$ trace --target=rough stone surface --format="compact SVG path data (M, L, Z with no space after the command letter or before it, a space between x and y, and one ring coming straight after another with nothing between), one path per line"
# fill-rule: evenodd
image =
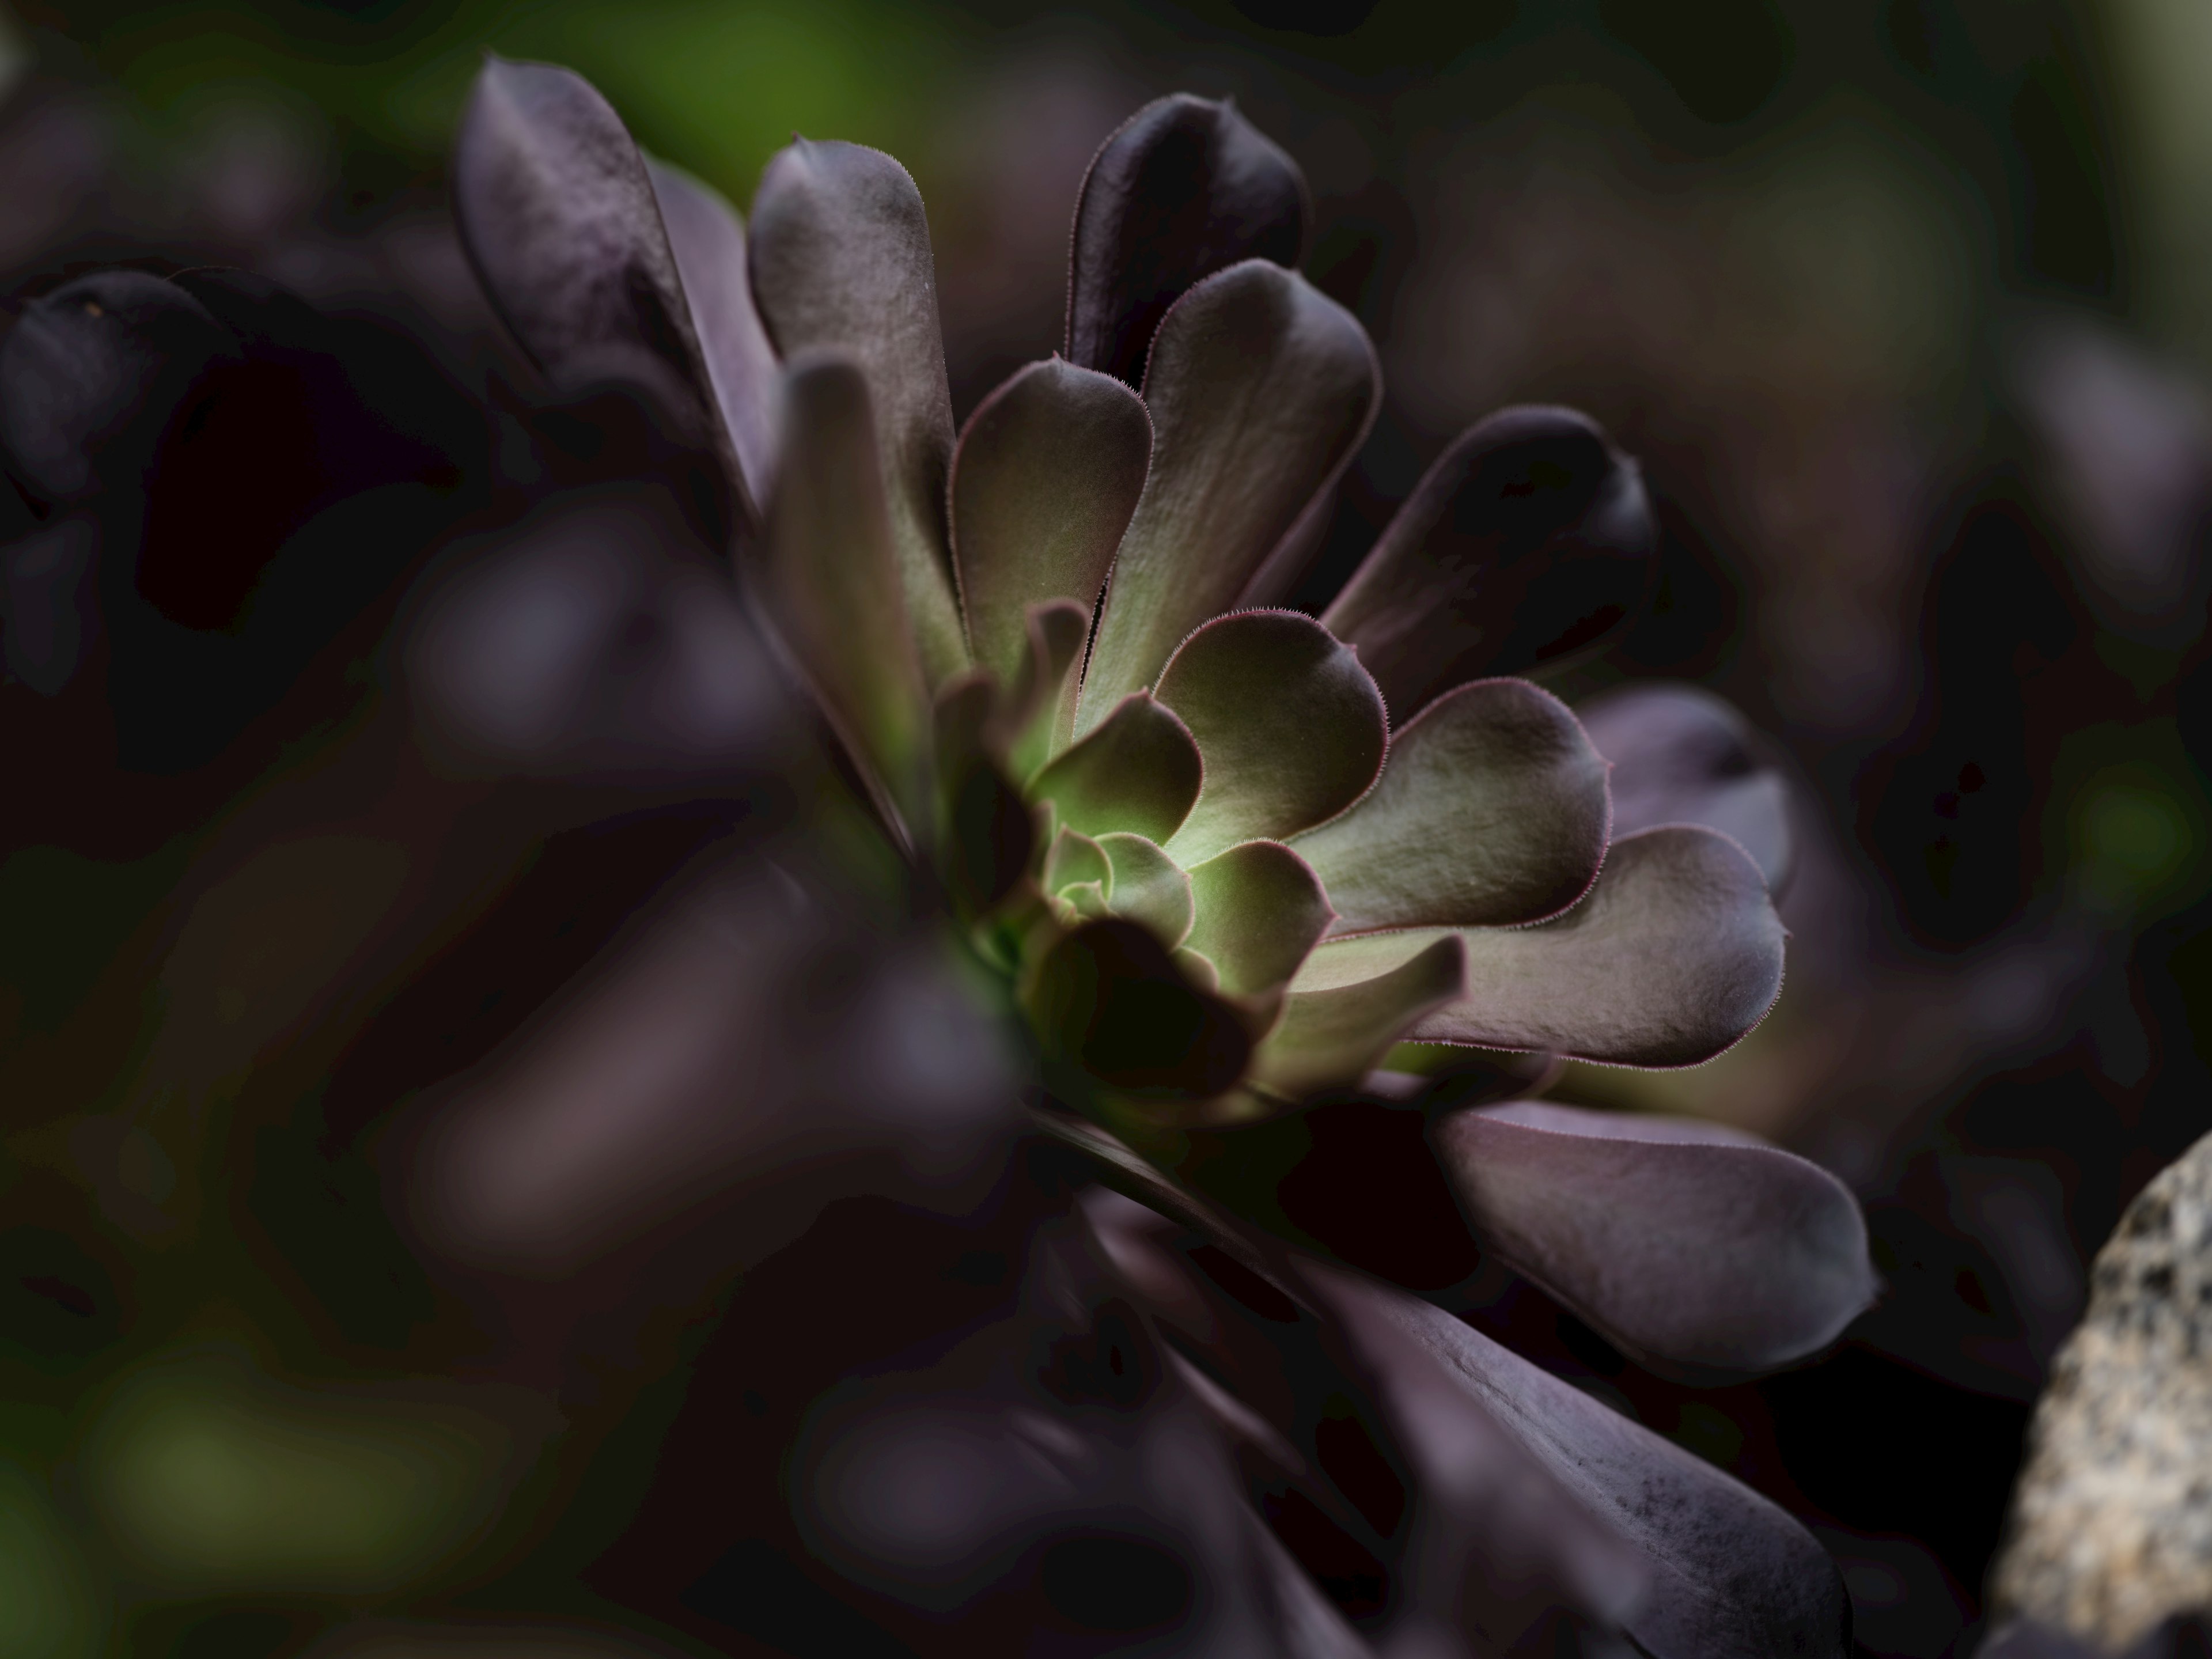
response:
M2031 1431L2028 1457L2014 1500L2009 1536L1991 1578L1995 1607L2058 1627L2109 1654L2128 1650L2168 1614L2212 1607L2212 1136L2206 1137L2154 1179L2130 1206L2094 1266L2091 1301L2083 1322L2061 1350Z

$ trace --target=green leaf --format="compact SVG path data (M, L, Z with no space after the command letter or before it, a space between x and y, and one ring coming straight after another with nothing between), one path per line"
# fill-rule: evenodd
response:
M793 362L786 378L784 456L770 507L762 585L767 608L829 719L868 778L914 830L927 832L925 726L928 704L896 574L866 383L857 364L841 356L811 353Z
M1757 867L1735 843L1700 826L1652 830L1614 842L1599 880L1582 902L1556 919L1532 927L1456 929L1468 949L1468 995L1421 1020L1407 1035L1411 1040L1516 1049L1544 1049L1599 1061L1650 1066L1693 1065L1724 1051L1762 1018L1781 988L1784 933ZM1292 989L1318 990L1367 980L1398 966L1451 930L1424 928L1329 940L1315 950Z
M1188 870L1197 911L1188 948L1207 957L1218 971L1221 991L1233 996L1261 997L1285 986L1327 929L1332 916L1327 895L1309 864L1291 848L1272 841L1253 841L1231 848Z
M1423 926L1501 926L1528 922L1562 911L1588 891L1607 853L1609 814L1606 763L1564 703L1524 680L1492 680L1458 688L1433 703L1394 736L1382 776L1370 793L1342 816L1294 842L1319 873L1340 915L1338 933Z
M453 162L453 204L463 246L492 304L521 346L556 385L568 388L617 377L647 386L695 438L709 435L726 445L697 334L645 163L618 116L591 84L566 68L488 58L476 81L461 125Z
M1756 1373L1800 1360L1829 1345L1870 1302L1875 1288L1864 1222L1850 1189L1819 1165L1717 1124L1525 1103L1451 1113L1436 1123L1431 1139L1471 1225L1481 1243L1632 1353L1703 1376Z
M1055 599L1027 607L1024 649L1008 696L1008 768L1012 776L1024 782L1033 777L1073 723L1076 688L1075 672L1089 635L1090 607L1067 599Z
M1077 720L1078 734L1093 728L1121 697L1152 683L1177 645L1197 626L1232 605L1315 497L1329 487L1366 432L1380 393L1379 369L1367 337L1352 315L1294 274L1261 259L1235 265L1191 289L1165 315L1153 347L1144 388L1155 432L1152 472L1110 576Z
M1112 895L1115 872L1109 857L1099 841L1063 826L1058 830L1047 854L1042 884L1048 893L1057 893L1066 887L1084 883L1096 884L1103 897Z
M1589 653L1618 633L1639 610L1656 578L1657 538L1638 470L1589 418L1566 409L1534 407L1502 410L1468 430L1438 458L1322 619L1340 638L1357 647L1401 721L1443 693L1476 677L1519 673Z
M928 682L933 686L967 665L968 658L952 574L945 509L954 433L936 300L933 259L922 202L909 174L892 158L860 145L801 141L778 153L765 171L752 207L750 264L753 291L771 340L787 360L810 348L835 348L851 353L861 367L876 405L878 441L896 569Z
M1150 928L1170 949L1181 945L1190 933L1195 914L1191 878L1157 844L1144 836L1124 832L1099 836L1097 842L1110 861L1113 872L1109 887L1113 910Z
M1249 1060L1251 1042L1239 1010L1192 984L1150 931L1132 921L1111 918L1083 923L1062 938L1045 957L1028 999L1034 1024L1051 1060L1138 1099L1210 1099L1234 1085ZM1059 1079L1061 1092L1082 1091L1081 1078Z
M963 429L951 467L951 538L975 659L1012 682L1024 649L1030 606L1061 597L1079 601L1088 617L1143 489L1152 448L1151 421L1139 397L1114 378L1056 359L1026 366L988 396Z
M1312 213L1305 182L1292 158L1249 124L1231 104L1176 93L1145 106L1108 138L1091 164L1079 196L1071 246L1067 356L1075 362L1139 385L1152 338L1169 306L1192 285L1228 265L1256 256L1287 267L1297 264Z
M668 163L647 158L648 174L702 350L703 365L735 457L747 512L757 525L773 482L775 445L775 402L781 379L780 366L752 299L743 224L732 205L710 186Z
M1169 849L1181 862L1193 864L1243 840L1286 837L1328 820L1352 805L1375 782L1389 742L1387 715L1378 693L1353 654L1310 618L1288 611L1237 612L1206 623L1181 646L1162 675L1157 696L1188 726L1205 762L1204 789Z
M1294 993L1287 998L1281 1019L1255 1049L1250 1081L1268 1091L1295 1100L1326 1091L1352 1087L1376 1066L1401 1034L1426 1015L1467 994L1467 951L1458 935L1445 935L1382 975L1325 990Z
M1182 720L1144 691L1124 699L1109 720L1052 763L1030 783L1027 792L1032 801L1052 801L1061 821L1092 836L1126 831L1164 844L1185 819L1201 791L1204 766L1196 744Z

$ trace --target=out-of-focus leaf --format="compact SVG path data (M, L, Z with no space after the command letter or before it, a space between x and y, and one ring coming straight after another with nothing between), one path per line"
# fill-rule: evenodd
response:
M727 447L707 366L646 165L620 118L590 83L566 68L490 58L479 73L461 125L453 164L453 201L463 245L486 293L518 341L556 386L568 388L608 378L640 382L663 400L690 436L708 435Z
M934 759L940 810L940 865L955 896L967 914L975 916L994 908L1016 889L1030 867L1037 833L1031 809L998 762L993 724L1000 714L999 688L985 671L969 670L940 685L933 709Z
M896 570L929 684L935 684L968 665L945 517L954 430L934 285L933 258L922 202L910 176L893 158L859 145L799 141L778 153L766 169L753 203L750 252L753 293L770 338L786 360L810 349L830 348L854 354L865 375L873 403Z
M1449 692L1395 734L1381 778L1370 793L1336 820L1297 838L1295 844L1320 873L1339 913L1338 933L1419 926L1502 926L1533 921L1565 908L1589 890L1605 854L1609 833L1606 764L1564 703L1525 681L1482 681Z
M1698 1373L1754 1373L1790 1363L1826 1346L1869 1302L1875 1287L1864 1223L1853 1196L1832 1175L1804 1159L1717 1125L1525 1102L1452 1113L1434 1125L1434 1144L1479 1238L1629 1352Z
M1072 599L1089 611L1096 604L1115 553L1143 489L1152 446L1150 418L1137 395L1112 378L1055 358L1024 368L986 398L963 429L953 460L951 490L952 539L971 647L977 662L1012 682L1025 647L1029 607L1054 599Z
M1468 430L1437 460L1322 619L1338 637L1356 647L1401 722L1449 688L1480 676L1519 673L1595 647L1625 625L1642 603L1655 577L1656 537L1638 470L1589 418L1569 410L1531 406L1498 411Z
M1148 929L1131 921L1108 918L1084 923L1058 942L1041 963L1029 1000L1035 1026L1051 1055L1128 1095L1152 1099L1206 1098L1223 1092L1242 1075L1249 1059L1251 1042L1237 1010L1192 984Z
M1641 1602L1622 1608L1621 1620L1640 1650L1657 1659L1770 1659L1778 1655L1839 1659L1850 1651L1848 1599L1836 1566L1803 1528L1765 1499L1705 1462L1498 1345L1436 1306L1393 1289L1315 1265L1304 1274L1334 1311L1366 1330L1386 1323L1437 1360L1458 1389L1528 1450L1547 1473L1636 1547L1649 1577Z
M240 358L240 344L232 333L185 289L147 273L117 269L80 276L27 303L0 343L0 460L29 495L48 503L85 497L100 484L135 485L179 397L215 363Z
M1458 929L1468 949L1469 994L1418 1023L1408 1040L1554 1052L1591 1060L1649 1066L1683 1066L1710 1059L1734 1043L1762 1018L1781 988L1784 933L1756 866L1733 842L1698 826L1652 830L1614 842L1599 880L1582 902L1553 921L1532 927ZM1293 989L1318 990L1373 977L1415 955L1447 930L1413 929L1327 941L1311 954Z
M1055 742L1062 740L1073 723L1077 684L1075 671L1088 638L1091 608L1069 600L1056 599L1028 607L1023 651L1008 693L1007 766L1015 780L1026 783L1042 768Z
M1309 864L1279 842L1253 841L1233 847L1189 869L1197 915L1187 944L1216 965L1224 993L1235 996L1261 997L1285 985L1328 927L1331 915L1328 896Z
M1615 834L1626 834L1666 823L1699 823L1729 835L1749 852L1778 896L1788 882L1793 862L1788 782L1783 772L1761 753L1760 739L1747 720L1724 699L1690 685L1638 683L1601 695L1578 710L1591 742L1611 763Z
M1111 716L1049 764L1027 787L1031 799L1053 802L1060 821L1093 836L1118 832L1137 834L1164 845L1172 837L1200 794L1204 769L1199 749L1184 721L1147 693L1138 692L1123 700Z
M1379 371L1371 346L1355 318L1292 273L1263 260L1246 261L1206 280L1177 301L1161 323L1143 386L1155 433L1152 471L1109 579L1078 714L1078 732L1091 730L1121 697L1152 682L1178 644L1198 625L1231 607L1314 497L1327 489L1364 436L1379 396Z
M1094 157L1079 192L1072 243L1067 355L1073 361L1139 386L1151 339L1168 308L1186 289L1216 271L1255 256L1293 267L1302 253L1311 211L1304 181L1295 162L1224 100L1218 102L1177 93L1146 106L1111 136Z
M1063 825L1055 836L1047 854L1043 879L1047 891L1056 891L1066 886L1085 883L1098 884L1103 895L1110 896L1115 878L1115 868L1100 842Z
M1296 993L1287 998L1280 1021L1255 1049L1253 1083L1293 1101L1324 1090L1350 1088L1374 1067L1402 1033L1424 1016L1467 995L1466 946L1457 935L1445 935L1384 975L1327 990Z
M855 362L830 354L808 354L792 362L785 382L784 432L787 441L769 511L762 582L769 609L841 736L915 834L927 833L925 736L928 706L900 587L883 494L867 383Z
M1205 761L1205 787L1169 849L1181 862L1194 864L1243 840L1285 837L1328 820L1358 800L1376 779L1389 740L1387 715L1379 694L1353 654L1310 618L1291 611L1252 611L1216 618L1197 630L1178 648L1161 675L1156 696L1187 723Z
M1116 832L1099 837L1097 843L1111 862L1110 902L1115 912L1147 927L1170 949L1182 945L1190 933L1194 914L1192 880L1158 844L1140 836Z
M724 425L738 460L739 482L756 525L772 487L775 455L775 422L781 370L751 295L743 224L733 208L712 187L665 162L647 161L648 174L702 349L703 364Z

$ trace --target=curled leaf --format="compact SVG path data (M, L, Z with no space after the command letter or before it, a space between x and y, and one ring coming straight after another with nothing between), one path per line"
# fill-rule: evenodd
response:
M1445 935L1384 975L1325 990L1294 993L1287 999L1280 1021L1255 1050L1253 1082L1290 1100L1355 1085L1378 1063L1403 1032L1424 1017L1467 994L1466 946L1457 935Z
M1379 397L1379 371L1368 337L1352 316L1293 273L1263 260L1249 260L1206 280L1179 300L1161 323L1143 386L1155 433L1152 471L1110 576L1079 710L1077 732L1095 726L1121 697L1152 683L1177 645L1201 623L1231 607L1314 497L1328 486L1364 438Z
M977 661L1012 681L1025 647L1029 607L1054 599L1073 599L1090 614L1144 486L1152 447L1151 422L1141 400L1120 381L1056 358L1025 367L988 396L963 428L952 465L951 492L952 538L971 646Z
M1138 835L1114 833L1101 836L1097 842L1111 862L1110 902L1115 913L1144 924L1170 948L1182 945L1191 931L1194 913L1192 880L1158 845Z
M1052 802L1061 821L1092 836L1126 831L1164 844L1176 833L1200 793L1204 767L1197 745L1182 720L1146 692L1126 697L1112 715L1031 780L1028 792L1032 800Z
M1303 248L1311 210L1304 179L1292 159L1243 118L1232 104L1176 94L1146 105L1109 137L1091 162L1078 198L1071 252L1067 355L1073 361L1138 386L1149 346L1164 313L1185 290L1215 271L1255 256L1293 267Z
M1756 866L1731 841L1698 826L1652 830L1614 842L1599 880L1587 896L1563 915L1533 927L1458 929L1468 951L1469 994L1419 1021L1408 1039L1515 1049L1540 1049L1613 1063L1653 1066L1696 1064L1726 1049L1761 1019L1780 991L1785 937ZM1328 940L1313 951L1293 990L1316 990L1372 977L1408 959L1447 930L1413 929Z
M1358 800L1376 781L1389 741L1387 716L1379 694L1353 654L1310 618L1292 611L1250 611L1216 618L1185 640L1163 672L1156 695L1188 725L1205 761L1204 790L1169 850L1185 864L1206 859L1237 842L1258 837L1283 838L1328 820Z
M1340 914L1337 932L1420 926L1499 926L1528 922L1557 913L1583 896L1596 877L1608 840L1607 765L1565 704L1523 680L1490 680L1458 688L1433 703L1395 735L1382 776L1371 793L1341 817L1296 839L1297 846L1320 873Z
M929 684L933 685L968 665L945 518L953 429L934 283L933 258L923 204L910 176L893 158L860 145L801 141L772 158L754 199L750 252L753 293L771 341L787 359L816 347L848 351L860 364L875 405L884 483L896 568Z
M1589 418L1570 410L1532 406L1500 410L1468 430L1438 458L1322 619L1337 636L1355 646L1401 721L1449 688L1477 677L1520 673L1594 648L1624 626L1643 602L1656 573L1656 537L1638 470Z
M1036 1028L1050 1056L1129 1096L1156 1100L1212 1097L1232 1085L1248 1064L1251 1043L1237 1010L1192 984L1150 931L1132 921L1109 918L1084 922L1060 940L1042 961L1028 999Z
M1749 853L1778 896L1786 884L1793 863L1788 782L1778 767L1762 753L1761 739L1739 712L1723 699L1694 686L1639 682L1595 698L1578 712L1593 744L1613 763L1611 782L1617 835L1674 823L1702 823L1729 836Z
M1474 1231L1484 1243L1628 1352L1696 1372L1750 1374L1793 1362L1826 1347L1869 1302L1874 1290L1864 1222L1852 1194L1833 1176L1808 1161L1717 1125L1525 1102L1450 1113L1433 1127L1434 1145Z
M1224 993L1239 996L1261 996L1285 985L1328 927L1331 915L1327 895L1310 866L1294 851L1275 842L1254 841L1232 848L1189 869L1197 913L1188 945L1215 964Z

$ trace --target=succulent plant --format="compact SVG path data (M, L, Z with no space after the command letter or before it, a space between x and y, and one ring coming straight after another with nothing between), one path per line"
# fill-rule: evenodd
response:
M1278 1177L1337 1121L1413 1129L1405 1178L1444 1184L1464 1234L1645 1364L1698 1378L1755 1373L1819 1352L1869 1299L1864 1229L1848 1191L1812 1164L1713 1124L1601 1114L1532 1099L1559 1055L1638 1066L1694 1065L1738 1041L1778 994L1784 936L1768 894L1790 858L1782 781L1734 710L1687 688L1634 687L1576 713L1522 675L1603 647L1650 583L1653 530L1638 470L1589 420L1562 409L1508 410L1454 442L1321 617L1279 608L1380 397L1376 359L1358 321L1296 272L1311 209L1295 164L1225 103L1163 99L1106 140L1077 200L1064 351L1015 374L954 430L921 199L896 161L855 145L798 142L771 162L746 222L702 184L641 156L609 105L568 70L493 60L477 80L453 165L457 217L486 293L560 400L520 422L533 457L629 432L594 467L537 466L554 487L415 584L382 659L404 695L378 703L332 765L271 784L190 881L165 986L280 864L320 890L362 888L358 844L305 841L334 787L407 803L378 817L418 870L382 899L374 953L271 980L245 1036L214 1031L191 1062L273 1121L301 1085L414 1098L381 1152L409 1250L505 1344L501 1373L561 1402L566 1480L598 1469L545 1565L713 1645L750 1638L792 1651L1842 1654L1849 1616L1832 1565L1771 1503L1510 1352L1456 1315L1450 1276L1377 1275L1360 1239L1313 1221ZM438 998L483 999L468 942L529 902L517 848L671 801L746 795L776 775L781 815L719 866L648 839L607 885L665 892L658 920L499 1051L453 1069ZM683 1409L632 1413L666 1309L723 1297ZM61 378L10 347L0 411L54 400ZM1298 1171L1387 1240L1394 1195L1331 1188L1328 1167ZM196 372L140 337L118 386ZM207 1084L134 1084L202 1128Z

